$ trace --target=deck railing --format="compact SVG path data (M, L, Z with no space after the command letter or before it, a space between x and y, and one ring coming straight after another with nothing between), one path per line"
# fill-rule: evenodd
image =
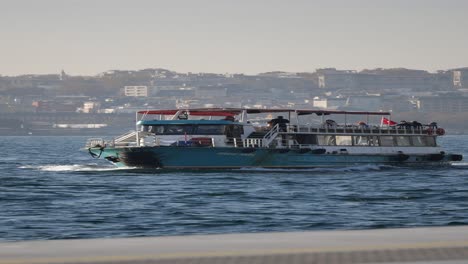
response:
M91 138L87 140L85 147L88 148L104 147L106 144L106 142L101 138Z
M280 124L276 124L272 129L267 132L263 138L262 143L265 146L269 146L272 141L275 140L275 139L280 131Z
M265 142L263 138L247 138L243 140L243 147L257 147L255 148L262 147L266 147Z
M133 141L136 141L136 136L137 132L133 130L126 133L115 138L114 137L114 142L117 143L124 142L128 142L128 139L135 137L135 140Z
M415 127L390 127L370 126L368 127L351 125L349 126L344 126L340 125L334 126L328 126L316 127L304 125L287 125L287 133L308 133L331 134L368 134L383 135L387 134L392 135L421 135L428 134L430 130L427 129L431 128L427 126Z

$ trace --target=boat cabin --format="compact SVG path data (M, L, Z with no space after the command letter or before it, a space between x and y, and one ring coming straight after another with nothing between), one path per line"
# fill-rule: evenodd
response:
M169 145L184 146L190 145L203 146L227 146L236 145L254 131L253 126L249 123L234 119L238 112L228 111L198 111L178 110L173 112L163 111L144 111L140 112L143 116L137 123L137 128L141 131L140 142L144 145L158 145L165 146ZM160 118L147 117L156 115Z

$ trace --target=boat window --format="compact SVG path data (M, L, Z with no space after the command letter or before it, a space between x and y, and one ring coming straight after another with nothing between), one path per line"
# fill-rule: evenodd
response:
M227 125L225 131L225 135L229 138L240 138L243 133L243 126L237 125Z
M149 126L149 132L157 134L164 134L164 126L158 125L160 126Z
M394 146L393 137L394 136L380 136L380 145L383 146Z
M336 143L335 136L331 135L320 135L316 137L318 138L319 145L336 145Z
M353 136L353 142L355 146L379 146L378 139L378 137L376 136Z
M352 145L352 137L350 136L336 136L336 145Z
M413 146L428 146L432 147L436 146L435 138L432 136L413 136L412 138L412 142Z
M426 146L426 141L424 137L420 136L414 136L413 138L412 136L412 141L414 146Z
M312 145L310 144L316 145L317 143L317 137L316 135L306 134L296 134L296 139L299 144L307 144Z
M429 136L427 136L425 137L426 141L426 146L436 147L434 146L436 146L436 142L435 137Z
M355 136L353 137L354 145L359 146L367 146L369 145L369 141L367 136Z
M379 146L379 143L378 136L368 136L369 142L369 146Z
M195 130L194 134L199 135L220 135L224 134L224 130L225 126L223 125L198 125Z
M193 126L191 125L167 125L165 126L164 127L164 134L177 135L192 134Z
M406 136L396 136L396 141L398 146L409 146L411 145L410 141L410 137Z

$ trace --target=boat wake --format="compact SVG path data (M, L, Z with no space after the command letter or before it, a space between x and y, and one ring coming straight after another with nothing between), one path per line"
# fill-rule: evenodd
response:
M57 172L83 172L106 171L125 170L134 169L130 167L101 166L103 165L91 164L74 164L72 165L48 165L26 166L22 166L18 168L24 169L28 169L44 171Z
M455 163L452 163L451 166L457 168L468 168L468 162L459 162Z

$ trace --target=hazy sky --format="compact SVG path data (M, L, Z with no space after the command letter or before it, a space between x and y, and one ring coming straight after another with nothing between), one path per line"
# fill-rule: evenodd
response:
M402 67L431 70L444 69L468 66L468 1L458 0L344 0L340 1L326 0L267 1L255 0L186 0L146 0L0 0L0 75L14 75L28 73L57 73L62 69L71 74L93 75L112 69L124 69L133 70L154 67L161 67L182 72L255 73L277 70L290 71L311 71L323 67L335 67L341 69L352 69Z

